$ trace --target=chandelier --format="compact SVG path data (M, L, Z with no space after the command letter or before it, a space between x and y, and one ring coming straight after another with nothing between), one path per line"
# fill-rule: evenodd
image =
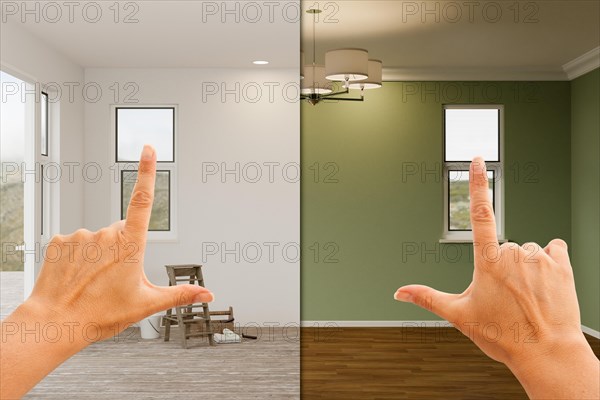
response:
M305 12L313 15L313 45L312 64L304 66L304 52L301 53L301 100L307 100L310 104L315 105L322 101L364 101L364 90L382 87L382 61L369 59L367 50L354 48L344 48L327 51L325 55L325 65L317 65L315 61L316 57L316 15L323 11L315 8L311 8ZM359 97L340 96L349 93L351 89L360 90ZM342 82L342 90L337 89L333 82Z

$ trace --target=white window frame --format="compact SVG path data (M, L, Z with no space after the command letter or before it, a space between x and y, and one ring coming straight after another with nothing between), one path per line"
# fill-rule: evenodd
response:
M495 162L486 161L486 167L488 171L493 171L495 179L494 186L494 208L498 238L499 242L505 242L504 229L504 171L504 106L500 104L447 104L443 106L442 114L443 120L443 145L442 149L443 179L443 227L443 235L439 242L446 243L472 243L473 239L472 231L458 231L449 229L449 186L448 182L449 172L459 170L469 171L470 162L462 162L446 161L446 147L445 114L447 109L495 109L499 110L499 161Z
M111 136L110 156L111 164L110 170L111 180L111 216L113 221L121 220L121 172L125 170L138 170L138 166L139 162L117 162L117 138L116 113L118 108L139 108L143 109L152 108L174 108L173 162L157 162L157 171L169 171L170 177L170 205L169 210L170 226L170 230L166 231L148 231L147 240L150 242L174 242L178 241L178 211L177 207L178 201L178 182L177 163L179 159L178 148L178 105L172 104L147 104L143 105L139 104L134 105L128 104L114 104L110 106Z
M60 96L54 88L44 86L41 91L46 94L48 99L46 117L47 115L47 155L42 154L41 149L41 139L40 142L40 152L38 156L41 165L53 170L52 176L42 177L43 184L42 215L43 232L41 234L41 239L44 244L50 241L53 236L60 233L60 191L62 179L64 179L64 172L60 162L60 134L61 130L60 119ZM41 130L41 111L40 114L40 122L38 126Z
M40 181L40 216L39 220L40 226L40 235L43 241L48 241L50 234L49 217L50 212L48 199L50 190L50 185L45 178L48 171L44 172L44 168L51 162L51 158L53 153L50 149L50 141L51 119L50 114L51 110L48 93L43 90L40 93L38 106L40 115L39 121L40 137L40 151L38 157L39 161ZM42 127L45 122L46 128L46 149L43 148L41 139ZM44 96L46 100L46 121L44 121L41 111L41 106L44 100Z

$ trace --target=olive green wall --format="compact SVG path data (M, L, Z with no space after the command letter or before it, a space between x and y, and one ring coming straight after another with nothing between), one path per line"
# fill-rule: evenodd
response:
M572 234L571 253L581 311L582 324L600 332L600 115L600 70L598 69L576 79L571 82L571 108L572 130L571 146L572 168L572 181L571 185L572 195Z
M449 292L460 292L468 286L472 275L472 247L467 244L438 244L443 228L443 209L441 171L442 151L442 103L500 103L505 105L505 174L506 236L516 242L535 241L543 244L557 236L571 243L570 82L386 82L383 88L367 92L365 103L325 103L312 106L303 102L301 119L303 177L301 198L302 278L302 321L372 321L431 320L437 317L412 305L398 303L391 298L398 287L410 283L423 283ZM420 177L424 169L438 171ZM419 171L415 176L407 173L416 167Z

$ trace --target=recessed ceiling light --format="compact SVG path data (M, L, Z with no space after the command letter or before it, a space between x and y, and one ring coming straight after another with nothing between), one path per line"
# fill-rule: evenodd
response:
M258 61L253 61L253 64L258 65L266 65L270 63L268 61L260 60L256 60Z

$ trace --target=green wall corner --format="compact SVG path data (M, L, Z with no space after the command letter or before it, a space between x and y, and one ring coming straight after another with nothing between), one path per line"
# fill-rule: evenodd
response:
M571 81L571 128L572 132L571 143L572 171L571 180L572 202L572 241L570 249L581 313L582 324L600 332L600 69L596 69Z

